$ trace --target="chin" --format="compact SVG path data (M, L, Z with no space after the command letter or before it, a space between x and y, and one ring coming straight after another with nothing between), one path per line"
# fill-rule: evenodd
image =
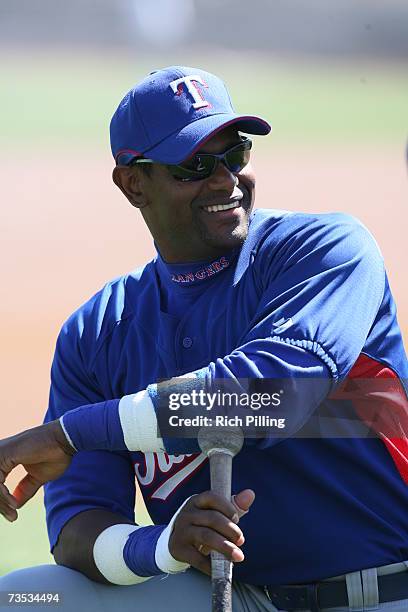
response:
M215 235L208 235L203 236L203 240L207 245L219 250L230 250L242 246L246 239L248 235L248 222L244 226L241 224L227 234Z
M240 217L233 222L208 223L203 221L198 215L193 217L193 222L200 241L206 248L211 249L214 253L221 254L227 250L241 247L248 235L249 227L249 220L252 208L247 204L242 207Z

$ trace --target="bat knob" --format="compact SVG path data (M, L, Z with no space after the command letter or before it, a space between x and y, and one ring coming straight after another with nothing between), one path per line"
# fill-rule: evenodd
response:
M211 427L203 427L199 430L197 438L200 449L209 457L214 451L221 452L234 456L241 450L244 440L244 435L242 430L240 427L216 426Z

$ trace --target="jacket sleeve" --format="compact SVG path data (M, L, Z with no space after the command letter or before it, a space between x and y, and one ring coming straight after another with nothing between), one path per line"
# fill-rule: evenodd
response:
M111 452L98 450L88 452L76 453L70 466L62 477L45 485L45 499L48 533L52 550L57 541L61 529L73 516L85 510L101 508L113 511L134 521L135 482L133 469L127 452ZM82 321L74 314L63 327L58 339L51 372L51 386L48 410L45 417L46 422L60 417L68 411L81 405L99 402L105 399L100 395L96 382L88 374L81 355L80 338L82 331Z
M279 380L279 387L284 388L285 396L280 409L286 417L286 427L279 438L293 436L305 423L336 382L346 376L361 352L382 300L384 292L385 274L382 258L372 235L358 222L345 214L319 216L283 236L272 236L263 243L254 260L261 292L258 309L248 329L244 332L239 346L229 354L212 362L206 367L193 373L196 377L178 385L177 391L182 392L183 383L190 393L194 385L198 388L204 384L207 390L219 388L219 380L241 388L253 388L253 382L260 379ZM150 391L161 429L169 430L161 413L160 390L152 386ZM186 452L187 442L163 435L167 452Z

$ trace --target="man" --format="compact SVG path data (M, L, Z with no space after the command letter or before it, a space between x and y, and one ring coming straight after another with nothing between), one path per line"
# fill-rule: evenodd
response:
M403 383L408 367L381 256L371 235L354 219L342 214L314 215L264 209L253 212L255 177L250 162L251 141L243 134L267 134L271 127L259 117L235 115L224 85L216 76L193 68L171 67L151 74L125 96L111 121L111 145L116 164L112 178L132 205L140 210L157 246L158 256L141 269L110 282L70 318L61 330L54 359L47 424L0 442L0 483L19 462L29 473L12 495L0 484L0 510L8 520L16 520L17 510L46 480L46 509L51 548L58 565L12 573L0 580L0 591L49 591L62 593L67 610L79 605L91 609L206 611L209 605L209 551L217 550L235 562L234 611L408 609L408 509L407 398ZM275 425L247 428L244 448L234 460L232 501L225 500L209 491L209 468L191 429L171 431L168 408L182 420L193 414L181 398L214 398L224 382L242 390L242 397L267 396L278 400L279 408L269 406L266 416L279 415ZM134 470L154 525L137 529L134 523ZM226 415L243 414L241 405L226 411Z

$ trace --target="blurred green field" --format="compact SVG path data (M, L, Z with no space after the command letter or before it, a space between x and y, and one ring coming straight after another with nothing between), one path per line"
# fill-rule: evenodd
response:
M10 571L28 566L52 562L52 558L48 550L48 541L45 524L45 515L41 497L40 495L20 511L19 519L13 523L9 523L0 516L0 576Z
M237 109L241 112L259 113L271 121L274 128L274 141L293 143L305 141L309 144L330 141L339 143L380 141L393 142L407 132L406 113L408 98L408 74L404 66L397 64L354 63L346 64L337 62L314 64L294 61L277 64L266 57L246 55L240 56L189 58L190 64L202 66L222 76L229 86ZM108 146L108 122L121 96L139 79L152 69L163 66L168 62L183 62L177 57L137 61L109 56L103 57L72 55L47 56L39 54L27 58L3 53L0 62L0 91L2 112L0 116L0 145L14 148L47 147L51 144L65 147L94 144Z

